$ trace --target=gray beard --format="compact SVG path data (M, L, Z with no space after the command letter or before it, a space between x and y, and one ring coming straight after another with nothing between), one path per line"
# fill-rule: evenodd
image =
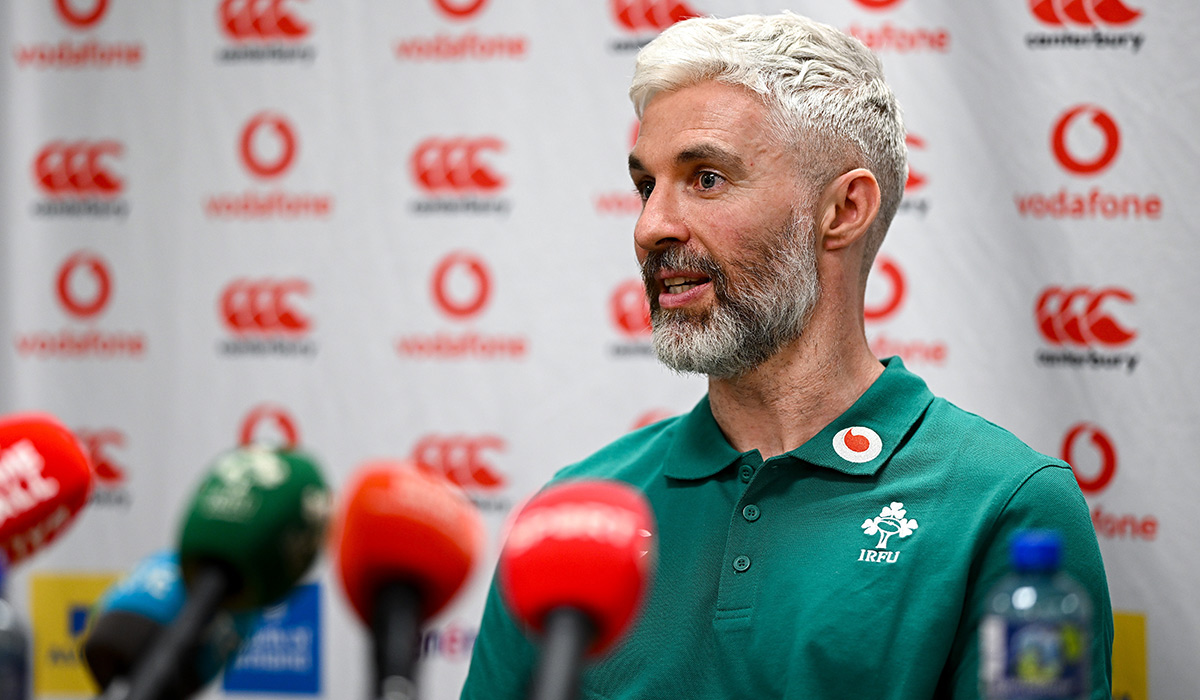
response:
M703 313L659 308L655 294L650 299L654 351L659 360L677 372L702 374L718 378L734 378L753 370L788 344L801 336L820 295L815 252L813 218L793 214L788 225L765 243L751 250L743 259L727 263L728 273L705 255L679 248L649 254L643 264L643 274L648 290L653 289L654 275L662 266L702 271L712 279L716 303Z

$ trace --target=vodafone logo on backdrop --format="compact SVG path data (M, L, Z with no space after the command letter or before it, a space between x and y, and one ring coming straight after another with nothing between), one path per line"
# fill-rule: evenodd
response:
M1156 538L1159 523L1155 516L1114 513L1093 499L1108 493L1117 473L1118 455L1114 440L1107 431L1095 424L1088 422L1080 422L1070 427L1065 434L1061 446L1061 458L1070 465L1081 490L1092 501L1091 516L1092 522L1098 536L1110 539L1125 539L1151 541Z
M1099 493L1106 489L1116 473L1117 459L1116 450L1110 437L1100 427L1087 423L1080 423L1070 428L1064 437L1062 445L1062 459L1071 465L1081 490L1086 496ZM1085 446L1092 451L1099 467L1087 473L1082 466L1084 458L1076 450Z
M311 329L312 321L302 307L310 292L310 282L301 278L270 279L236 278L226 285L219 296L218 311L221 321L235 338L219 343L219 351L226 355L299 355L310 356L316 354L316 345L306 337Z
M1129 345L1138 334L1120 319L1121 309L1134 305L1135 297L1129 290L1118 287L1074 287L1052 286L1040 292L1035 304L1034 315L1039 334L1056 350L1040 350L1036 356L1039 364L1052 367L1124 368L1129 372L1134 371L1140 357L1133 353L1116 351Z
M218 63L257 62L284 62L313 61L316 56L316 47L304 40L309 39L313 28L297 8L297 0L218 0L216 12L217 25L221 33L230 44L220 49L216 56Z
M643 282L637 279L632 279L619 284L610 297L610 313L614 325L623 335L633 338L646 338L652 334L649 303Z
M433 434L421 438L414 447L412 457L419 468L430 473L447 479L461 487L473 491L495 491L506 485L506 478L488 459L487 453L503 452L506 446L505 441L497 435L481 435L475 436L459 435L445 436Z
M644 284L640 278L631 278L618 283L608 297L608 315L612 326L620 336L620 341L612 345L610 349L612 354L617 357L653 357L652 332L649 303L645 290Z
M54 9L54 13L60 23L73 36L59 41L15 45L13 55L18 68L49 69L87 69L132 68L139 66L143 60L144 46L139 42L101 42L86 35L101 25L106 18L109 7L109 0L53 0L49 3ZM82 40L76 41L74 37L84 35Z
M124 150L124 145L114 139L86 140L66 140L58 139L45 144L35 153L31 167L31 173L36 187L47 198L34 203L33 212L36 216L126 216L129 211L129 203L119 197L124 193L125 184L115 167Z
M99 314L107 307L112 291L112 277L109 266L103 259L88 251L81 251L70 256L62 265L59 270L56 287L59 302L67 312L79 319L90 319ZM81 275L85 280L80 283Z
M499 197L507 183L496 164L499 155L506 151L506 145L499 137L487 135L474 137L429 137L417 144L409 159L410 172L413 182L426 198L413 201L412 210L419 214L500 213L507 212L511 205L511 201Z
M1145 34L1131 31L1115 31L1130 28L1142 17L1143 11L1119 0L1029 0L1028 5L1032 16L1043 25L1056 30L1051 32L1026 34L1025 41L1027 47L1033 49L1129 49L1136 53L1145 41Z
M1122 149L1122 133L1117 121L1109 110L1097 105L1085 103L1069 107L1055 118L1049 131L1049 153L1064 172L1072 177L1089 179L1106 174L1115 163ZM1060 219L1103 219L1116 220L1143 219L1156 220L1161 218L1163 206L1162 198L1156 194L1118 193L1108 191L1097 185L1085 192L1073 191L1065 186L1054 193L1017 194L1014 199L1019 213L1022 217Z
M472 323L481 320L490 306L497 289L496 275L483 257L471 251L460 250L450 252L434 263L429 276L429 295L431 304L440 316L456 324ZM473 329L462 331L456 329L428 334L406 334L397 339L394 347L401 358L440 360L520 360L528 354L528 339L522 335L484 334Z
M431 36L419 36L397 39L393 45L394 57L400 61L426 61L435 62L517 60L527 57L529 50L529 38L522 35L484 35L468 30L460 34L439 33ZM472 22L479 17L487 5L489 0L428 0L438 17L455 25Z
M900 356L907 365L925 364L934 365L945 365L949 352L946 341L896 336L890 333L888 327L899 315L909 294L909 283L905 272L897 260L886 255L879 255L873 264L872 271L869 276L864 301L864 318L868 331L868 344L873 353L881 359L892 356Z
M946 27L902 26L886 20L879 24L870 26L853 22L845 31L861 41L873 51L881 53L889 52L902 53L945 53L950 50L951 34ZM903 0L855 0L855 4L871 14L889 13L903 4Z
M90 5L87 1L55 0L54 5L62 21L71 28L82 30L90 29L101 21L108 7L108 0L91 0Z
M128 507L131 503L131 495L127 486L127 470L113 455L111 450L125 447L127 439L126 435L118 429L109 427L97 429L79 429L74 432L89 458L97 487L92 493L89 503L94 506L113 506Z
M635 216L640 215L643 207L640 195L633 188L626 178L623 183L625 185L622 189L602 192L593 197L595 212L599 215ZM628 141L625 147L627 151L631 151L636 143L640 128L640 123L635 118L629 130Z
M1081 175L1095 175L1107 168L1116 157L1120 146L1120 132L1113 118L1101 108L1090 105L1081 105L1069 109L1056 121L1052 134L1052 148L1056 159L1061 166L1072 174ZM1082 124L1090 124L1094 127L1093 131L1099 136L1100 147L1093 152L1080 155L1077 145L1069 148L1067 134L1077 120Z
M443 15L452 19L467 19L479 13L484 7L486 0L433 0L435 6Z
M292 175L298 163L301 142L300 131L293 120L286 115L272 110L264 110L251 115L239 129L236 141L237 159L245 173L263 186L279 186ZM328 193L293 192L280 189L251 189L238 193L222 193L210 195L204 203L204 212L209 218L228 219L318 219L330 217L334 206L334 196Z
M257 114L243 127L240 138L240 155L242 163L251 174L259 178L268 179L278 177L290 168L295 158L297 142L295 129L285 116L270 112L262 112Z
M639 415L631 426L629 430L633 431L653 424L674 416L676 414L665 409L659 408L653 408Z
M296 420L286 408L274 403L261 403L251 408L241 421L238 433L238 445L245 447L258 444L287 449L295 449L301 442Z
M479 314L488 303L491 290L491 275L485 263L477 256L464 252L454 252L442 259L437 265L431 278L431 291L436 307L445 315L456 320L468 319Z
M139 358L144 355L147 342L143 332L111 332L100 329L94 325L111 306L116 287L116 275L112 265L100 255L88 250L79 250L67 256L54 271L51 286L55 300L71 321L85 325L81 328L67 327L57 331L38 331L16 334L15 343L18 356L43 359L54 358Z
M873 266L875 284L870 285L872 293L867 296L864 308L864 319L869 322L885 320L894 315L904 300L906 291L906 284L904 275L897 263L891 258L879 257ZM882 287L884 291L880 294L877 290Z

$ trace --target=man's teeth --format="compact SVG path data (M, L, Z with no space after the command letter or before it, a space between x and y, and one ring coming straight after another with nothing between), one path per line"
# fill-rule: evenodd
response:
M667 292L671 294L678 294L703 283L703 280L688 278L677 277L675 278L668 278L663 280L663 284Z

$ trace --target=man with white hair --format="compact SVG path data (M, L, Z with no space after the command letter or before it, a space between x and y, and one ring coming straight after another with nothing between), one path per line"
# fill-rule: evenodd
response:
M644 206L633 235L652 312L654 348L659 359L677 371L707 374L709 394L689 413L633 432L555 476L615 478L639 487L653 506L659 527L659 571L640 619L620 646L584 670L580 697L613 700L629 698L973 698L979 695L979 628L987 591L1008 571L1008 539L1019 530L1048 527L1063 534L1066 569L1088 589L1094 608L1089 655L1091 698L1110 698L1112 615L1102 563L1086 504L1067 464L1029 449L1010 433L939 398L896 357L880 362L868 348L862 320L867 275L903 193L907 165L901 114L878 61L862 44L835 29L789 13L770 17L699 18L677 23L640 51L630 93L642 125L628 165ZM493 585L462 696L467 700L525 697L537 652L509 616Z

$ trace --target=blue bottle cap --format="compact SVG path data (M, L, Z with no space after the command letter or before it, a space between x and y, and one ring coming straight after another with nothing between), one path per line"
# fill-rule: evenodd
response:
M1010 553L1011 564L1017 571L1039 571L1043 572L1056 570L1060 564L1063 545L1062 536L1055 530L1026 530L1017 533L1012 539Z

